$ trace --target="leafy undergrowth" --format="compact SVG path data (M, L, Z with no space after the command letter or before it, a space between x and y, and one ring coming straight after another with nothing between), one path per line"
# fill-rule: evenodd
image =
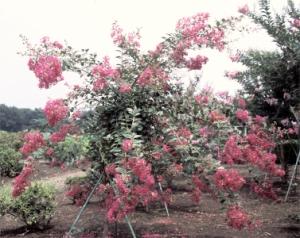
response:
M178 181L175 185L178 189L173 191L173 202L169 207L170 217L167 216L163 206L158 204L147 211L141 209L129 217L138 237L150 238L167 237L205 237L209 238L234 237L276 237L280 238L289 237L300 237L300 210L299 191L295 191L291 196L288 203L276 202L255 198L253 194L249 192L247 188L243 189L241 196L242 196L243 207L258 220L259 227L252 230L245 230L239 231L233 230L227 226L225 214L219 202L212 199L208 194L202 194L200 205L197 206L192 203L190 192L184 190L189 190L189 183L183 179ZM59 191L57 194L56 201L58 205L56 213L49 229L42 231L33 230L29 231L11 217L7 216L0 219L0 237L9 238L15 237L42 238L58 238L63 237L70 227L76 216L80 208L72 205L70 200L65 197L64 184L65 179L69 176L81 174L79 170L70 170L62 171L58 168L50 168L45 164L40 164L35 175L35 180L51 182L55 185ZM105 213L104 209L100 208L95 197L92 201L82 216L77 226L80 232L75 237L89 238L102 237ZM125 222L109 225L109 232L112 237L131 237L129 230Z

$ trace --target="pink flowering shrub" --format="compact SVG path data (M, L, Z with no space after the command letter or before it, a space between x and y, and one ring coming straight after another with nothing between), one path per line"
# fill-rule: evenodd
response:
M120 48L117 67L110 63L108 57L101 60L84 50L80 53L67 46L63 55L58 47L52 52L65 63L67 69L77 73L85 79L82 86L75 85L67 100L60 99L49 101L44 110L49 125L53 127L47 143L51 146L59 146L67 140L67 135L78 125L82 126L77 132L88 135L89 141L88 150L86 158L89 162L91 175L89 183L90 187L76 184L65 193L79 205L83 203L93 185L99 184L97 191L101 205L106 208L106 217L109 222L115 222L125 218L140 206L146 207L155 202L160 202L165 205L172 202L172 189L168 187L175 176L182 173L191 177L193 186L192 198L196 203L200 202L202 193L207 192L215 196L222 196L233 204L231 194L239 191L247 181L233 168L222 169L220 162L229 166L236 163L247 163L253 168L264 172L269 176L283 176L283 171L276 163L276 156L272 152L274 145L264 127L263 119L251 115L246 109L247 104L241 97L233 98L227 93L214 94L212 89L207 87L196 93L193 83L198 81L195 76L187 90L177 82L173 72L184 67L188 71L200 70L209 59L204 56L188 57L188 52L208 47L223 50L225 43L225 34L220 24L208 24L209 14L201 13L179 20L174 31L158 44L155 50L144 53L139 50L139 32L125 34L119 25L114 24L111 36L115 45ZM248 217L241 208L234 206L228 210L229 225L238 229L246 227L251 223ZM90 105L88 113L83 112L80 120L75 120L71 116L69 125L68 115L79 110L81 104ZM56 151L50 152L47 146L48 156L56 159ZM167 188L159 188L165 181Z

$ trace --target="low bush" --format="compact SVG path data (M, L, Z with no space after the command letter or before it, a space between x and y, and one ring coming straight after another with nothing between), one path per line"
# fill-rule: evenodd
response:
M22 169L23 165L20 161L21 157L21 154L13 149L8 147L9 146L0 146L0 176L2 176L15 177Z
M53 187L49 185L40 183L34 183L29 187L18 197L14 199L11 196L11 191L7 187L1 188L0 193L0 216L4 216L5 214L9 214L17 218L26 224L28 227L36 229L45 229L49 224L54 214L55 210L55 191Z

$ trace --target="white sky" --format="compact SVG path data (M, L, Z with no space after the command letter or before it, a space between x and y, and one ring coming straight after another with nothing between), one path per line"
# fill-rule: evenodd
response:
M142 49L153 49L164 34L173 31L179 18L192 15L198 12L208 12L215 18L233 15L237 15L237 8L247 3L251 9L258 0L146 0L26 0L0 0L0 29L1 33L0 44L0 102L11 106L35 108L33 107L43 107L48 99L62 96L65 91L62 85L58 85L49 90L42 90L37 87L38 81L27 66L28 59L17 55L16 52L22 50L19 34L25 35L33 42L38 42L41 37L48 36L53 40L58 40L62 42L66 40L71 45L77 48L89 48L101 55L113 55L114 49L110 36L112 22L117 20L126 32L141 27L142 43ZM212 85L218 90L231 90L235 87L233 82L223 77L224 70L236 68L227 58L225 53L208 52L209 62L203 69L203 82ZM257 47L263 49L272 49L272 43L262 34L253 34L238 42L236 46L246 49L250 47ZM275 9L280 8L286 0L271 0ZM73 75L66 75L67 81L72 83Z

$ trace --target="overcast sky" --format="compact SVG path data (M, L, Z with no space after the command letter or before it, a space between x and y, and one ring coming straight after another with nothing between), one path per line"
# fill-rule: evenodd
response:
M38 81L32 72L27 69L27 59L15 54L22 49L20 34L27 36L33 42L38 42L41 37L48 36L53 40L58 40L62 42L66 40L71 45L77 48L89 48L101 55L112 55L114 51L110 36L111 26L116 19L126 32L141 27L142 43L142 49L153 49L163 35L174 30L177 20L182 17L192 15L198 12L209 12L212 17L218 18L233 15L238 15L237 11L238 7L248 3L250 8L255 7L256 0L150 0L42 0L0 0L0 28L1 32L0 57L0 102L12 106L33 108L42 107L49 98L61 97L65 92L63 85L58 85L49 90L42 90L37 87ZM203 77L202 81L213 86L218 90L231 90L235 87L233 82L223 77L224 70L236 67L229 62L226 53L209 52L209 62L203 69ZM263 49L270 49L274 47L264 34L253 34L235 44L242 48L257 47ZM281 8L285 0L271 0L274 8ZM67 82L72 83L73 75L66 75Z

